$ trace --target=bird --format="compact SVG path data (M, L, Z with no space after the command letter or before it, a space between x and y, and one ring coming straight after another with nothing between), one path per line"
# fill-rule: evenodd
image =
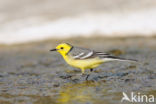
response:
M58 45L57 44L56 48L49 50L52 51L56 51L60 53L64 59L70 66L81 69L82 75L84 75L86 69L90 69L90 72L92 72L94 68L95 68L106 62L115 61L129 61L136 62L137 60L132 59L128 59L114 56L107 53L96 51L95 51L91 49L85 48L74 46L68 43L62 43ZM86 80L88 79L89 75L87 75Z

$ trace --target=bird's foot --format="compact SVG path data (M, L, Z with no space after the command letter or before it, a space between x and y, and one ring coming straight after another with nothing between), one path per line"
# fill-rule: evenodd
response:
M86 74L82 73L81 76L83 77L87 77L84 79L88 80L88 78L90 75L91 74Z
M88 74L86 74L82 73L81 76L84 77Z
M90 75L91 74L87 74L86 79L87 81L88 79L88 78Z

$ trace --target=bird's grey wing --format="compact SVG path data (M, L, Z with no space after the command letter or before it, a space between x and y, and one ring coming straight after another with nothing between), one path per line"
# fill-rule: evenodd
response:
M114 56L110 54L102 52L95 52L98 57L103 59L106 58L115 59L119 59L119 57Z
M118 60L125 61L136 61L138 60L128 59L122 58L114 56L110 54L102 52L97 52L89 49L77 47L73 47L72 49L68 54L74 58L75 59L83 59L81 60L86 59L88 59L98 57L101 59Z
M71 56L75 59L87 59L95 57L95 55L96 55L94 51L89 49L77 47L74 47L68 54Z
M118 57L113 56L107 53L101 52L97 52L89 49L78 47L73 47L71 51L70 49L70 52L67 54L73 57L71 58L78 59L86 59L98 57L102 59L105 58L115 58L113 59L118 58Z
M101 52L95 52L96 56L98 56L100 58L115 58L115 56L113 56L107 53Z

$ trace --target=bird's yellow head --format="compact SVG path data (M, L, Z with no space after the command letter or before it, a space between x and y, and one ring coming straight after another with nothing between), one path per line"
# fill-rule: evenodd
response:
M65 55L71 50L73 46L67 43L61 43L63 44L59 44L55 49L49 50L52 51L56 51L60 53L61 55Z

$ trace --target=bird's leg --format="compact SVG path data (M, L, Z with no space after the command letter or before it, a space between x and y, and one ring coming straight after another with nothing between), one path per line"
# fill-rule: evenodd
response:
M86 75L83 73L86 71L83 69L81 69L82 75L82 76Z
M87 81L89 79L87 78L91 75L89 73L86 78ZM91 68L90 71L91 72L94 70Z
M88 80L88 78L90 75L91 74L87 74L86 80Z
M82 75L84 75L84 69L81 69Z
M82 75L82 77L86 76L84 73L85 73L85 69L81 69ZM88 79L89 75L90 74L87 74L86 81Z
M93 70L91 67L90 71L92 72Z

